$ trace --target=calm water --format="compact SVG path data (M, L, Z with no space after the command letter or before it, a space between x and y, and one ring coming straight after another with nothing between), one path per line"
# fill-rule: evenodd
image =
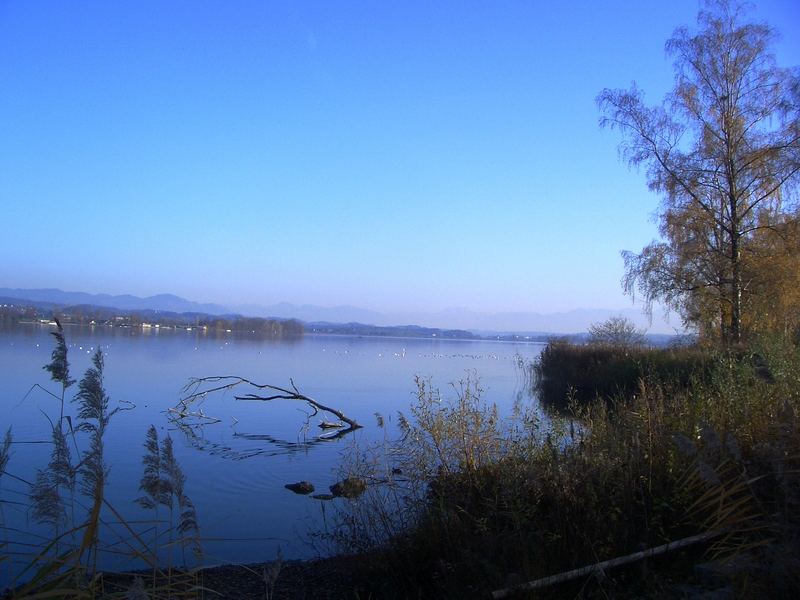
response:
M284 490L285 483L308 479L323 493L336 481L342 453L355 442L362 446L384 437L384 431L377 426L375 412L395 421L396 411L406 411L415 397L414 375L429 377L443 390L470 370L477 372L488 399L507 412L525 387L515 366L515 356L534 359L543 347L538 344L319 336L308 336L292 341L264 341L232 336L215 338L188 331L152 331L67 328L71 374L79 380L96 348L101 348L106 358L105 385L112 407L125 400L136 408L114 415L106 437L106 463L111 467L106 498L130 521L149 519L151 514L136 506L145 434L150 424L157 426L160 437L169 433L175 442L175 453L187 477L186 491L196 504L206 563L265 561L274 558L279 546L285 558L309 558L318 552L305 541L307 532L322 527L322 502ZM49 362L53 345L48 326L32 326L0 334L0 434L11 424L15 441L6 475L0 479L0 517L9 529L0 534L0 540L36 542L36 535L47 535L48 529L31 521L27 504L27 486L12 476L32 482L37 469L46 466L49 454L49 423L44 413L57 418L59 403L32 384L58 391L41 366ZM191 376L238 375L259 382L288 386L291 377L301 392L356 419L364 428L340 440L317 443L319 415L306 427L305 405L294 401L240 402L230 394L208 397L202 406L203 412L222 421L184 432L170 422L165 411L179 401L181 389ZM107 568L132 568L137 566L124 556L103 556ZM14 560L0 563L0 585L13 569ZM68 390L69 397L77 391L77 385ZM24 549L15 543L13 551Z

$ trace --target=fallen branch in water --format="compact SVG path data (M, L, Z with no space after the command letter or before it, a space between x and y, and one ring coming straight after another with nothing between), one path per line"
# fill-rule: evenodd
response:
M222 419L208 415L207 415L201 410L193 412L185 409L178 409L174 407L170 407L166 411L178 418L187 418L189 417L204 420L209 424L220 423Z
M180 408L175 407L174 412L189 414L189 406L198 399L204 399L208 394L218 392L231 390L241 385L250 386L258 390L266 390L267 394L253 393L233 396L238 400L267 401L282 399L302 401L308 404L314 411L314 415L321 411L326 412L333 415L348 425L348 431L362 427L355 420L351 419L335 408L327 406L300 392L292 379L290 379L291 389L281 387L268 384L259 384L247 379L236 376L210 376L212 377L191 378L181 392L188 394L179 401Z

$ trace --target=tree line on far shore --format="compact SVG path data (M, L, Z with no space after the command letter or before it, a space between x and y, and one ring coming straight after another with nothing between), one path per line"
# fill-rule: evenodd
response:
M0 324L11 325L26 322L57 318L64 324L128 327L193 328L220 333L241 332L270 337L295 336L302 335L304 331L303 323L295 319L287 319L248 317L237 315L214 316L203 313L179 313L149 310L139 311L121 311L111 308L83 305L60 307L37 307L23 303L0 305Z

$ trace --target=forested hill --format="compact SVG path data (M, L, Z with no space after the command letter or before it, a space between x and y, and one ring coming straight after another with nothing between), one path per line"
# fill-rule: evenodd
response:
M135 310L129 311L113 308L85 304L64 306L49 302L41 302L0 297L0 323L11 325L18 323L41 321L57 318L65 325L91 325L109 327L134 327L144 329L197 329L220 332L242 332L270 337L297 336L304 334L304 327L300 321L293 319L278 319L250 317L235 314L223 315L214 315L198 312L177 312L157 310Z
M467 331L420 327L412 325L404 326L379 326L357 323L340 324L319 322L305 324L298 319L287 319L246 317L238 314L212 315L200 312L177 312L158 310L125 310L88 304L62 305L51 302L0 297L0 322L10 324L58 319L64 324L166 329L185 329L194 328L218 332L238 332L270 336L296 336L305 333L373 336L388 337L418 337L438 339L482 339L482 337Z
M482 337L465 330L444 329L423 327L414 325L396 326L378 326L352 322L353 323L340 324L324 322L305 323L305 330L307 333L393 337L437 338L446 339L483 339Z
M495 341L544 343L555 337L563 337L575 343L583 343L588 335L584 332L558 335L544 332L513 332L471 331L459 329L445 329L412 325L392 326L380 326L355 322L341 324L321 321L306 322L296 319L248 317L237 314L213 315L201 312L177 312L161 310L125 310L88 304L65 305L44 301L26 300L0 296L0 325L13 326L19 323L45 321L57 318L64 324L87 325L114 327L134 327L142 329L196 329L221 333L239 332L268 337L298 336L306 334L465 340L490 340ZM649 345L662 346L675 342L675 335L646 334Z
M305 323L296 319L246 317L238 314L212 315L200 312L177 312L158 310L125 310L88 304L64 305L51 302L0 297L0 323L7 325L26 322L47 321L57 318L65 325L89 325L113 327L125 327L169 329L198 329L223 333L240 332L271 337L284 336L298 336L304 333L314 334L471 340L488 339L514 341L541 341L551 336L545 334L531 336L512 334L481 335L465 330L433 328L413 325L395 326L379 326L354 322L343 324L324 322Z

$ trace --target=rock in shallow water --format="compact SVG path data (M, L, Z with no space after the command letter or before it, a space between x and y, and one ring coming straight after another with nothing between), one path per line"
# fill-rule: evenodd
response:
M358 497L366 491L367 483L363 480L356 477L347 477L347 478L335 484L329 488L334 496L340 496L350 499Z
M315 490L314 485L307 481L299 481L301 482L286 484L284 487L297 494L306 495L311 493Z

